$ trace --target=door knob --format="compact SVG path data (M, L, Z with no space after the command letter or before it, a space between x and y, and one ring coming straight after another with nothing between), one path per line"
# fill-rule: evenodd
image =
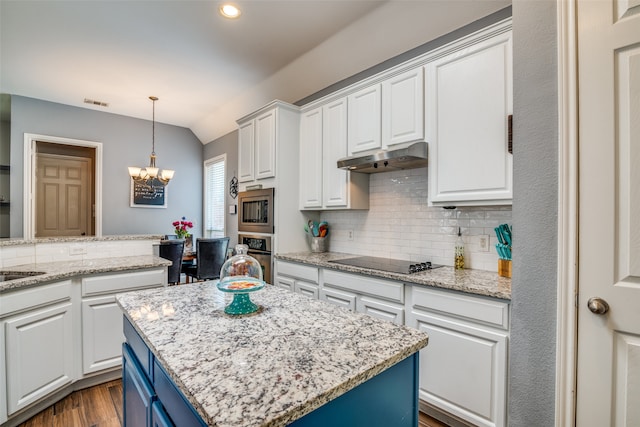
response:
M587 305L590 311L595 314L602 315L608 312L610 307L606 301L601 298L597 297L592 297L588 300Z

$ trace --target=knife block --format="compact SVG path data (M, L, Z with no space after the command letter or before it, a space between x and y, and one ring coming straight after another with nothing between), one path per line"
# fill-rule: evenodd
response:
M499 276L504 277L511 278L512 270L512 260L498 259L498 274Z

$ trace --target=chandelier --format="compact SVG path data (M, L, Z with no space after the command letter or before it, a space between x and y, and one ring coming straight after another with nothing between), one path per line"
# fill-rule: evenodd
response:
M167 185L174 175L175 171L173 170L160 170L156 165L155 142L155 102L159 99L154 96L150 96L149 98L153 103L152 137L152 149L149 166L144 168L136 167L128 167L130 177L136 182L140 182L151 188L154 181L158 181L163 185Z

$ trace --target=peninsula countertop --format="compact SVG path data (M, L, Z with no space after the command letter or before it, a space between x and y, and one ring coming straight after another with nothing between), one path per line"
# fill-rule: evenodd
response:
M352 389L427 346L428 336L417 330L383 321L293 293L270 285L250 296L262 309L256 314L234 318L223 311L230 298L217 290L215 280L181 286L139 291L116 295L117 302L156 358L205 422L213 426L279 426L288 424Z
M452 267L446 266L411 274L394 273L339 264L329 261L362 256L347 253L329 252L320 253L306 252L292 253L278 254L274 257L279 260L294 262L351 273L366 275L412 284L422 285L458 291L472 294L492 297L507 300L511 300L511 279L499 276L496 272L469 269L456 270Z
M101 258L73 261L64 261L23 264L0 269L0 274L23 273L27 272L44 273L14 280L0 282L0 294L7 292L36 286L53 281L77 276L110 272L125 271L167 266L171 265L171 261L151 255Z

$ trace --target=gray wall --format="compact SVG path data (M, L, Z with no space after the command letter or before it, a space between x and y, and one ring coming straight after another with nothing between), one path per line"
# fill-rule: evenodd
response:
M230 247L234 247L237 242L238 229L237 218L237 214L228 214L228 205L237 205L237 200L230 196L229 191L229 183L234 176L237 177L238 159L238 131L234 131L204 146L204 161L226 153L226 164L225 191L226 195L225 200L225 208L227 213L225 219L225 234L231 238L230 243Z
M509 426L554 426L555 408L555 381L557 262L558 135L557 52L556 2L547 0L535 1L515 0L513 5L514 63L514 199L513 206L514 242L511 333L509 357Z
M175 176L168 186L166 209L130 208L130 181L127 166L148 166L152 139L151 121L139 119L18 96L11 96L11 237L23 237L23 167L24 133L29 133L99 142L103 144L103 210L102 215L103 235L136 234L173 234L171 222L185 216L195 224L193 235L200 236L202 224L202 145L189 129L158 123L155 129L155 144L158 167L175 170ZM156 104L156 118L161 115L161 106ZM151 116L151 104L149 110Z

